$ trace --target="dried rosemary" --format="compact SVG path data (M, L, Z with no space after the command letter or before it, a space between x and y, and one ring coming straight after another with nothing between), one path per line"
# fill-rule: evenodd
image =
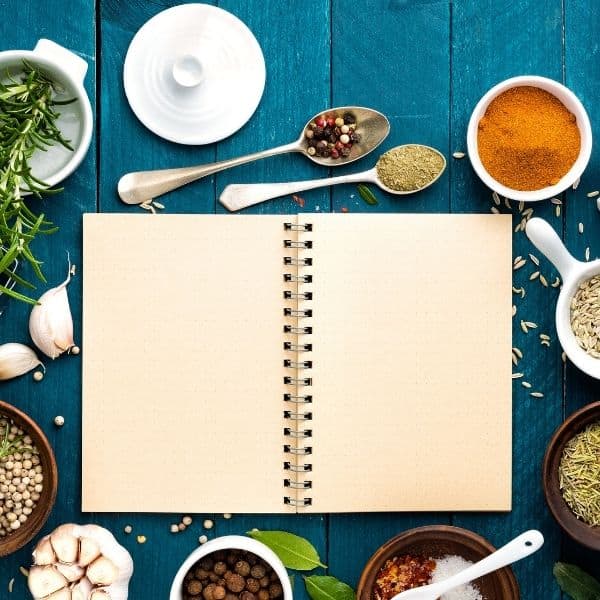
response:
M565 446L559 467L559 483L562 494L566 502L576 516L591 526L600 526L600 421L587 426L584 430L572 438Z
M22 72L18 77L8 73L6 83L0 83L0 291L14 298L33 304L35 300L13 289L9 282L34 290L33 285L14 271L24 261L29 263L35 274L40 280L45 281L41 268L42 263L33 254L30 245L37 235L53 233L56 229L42 214L36 215L25 204L24 194L29 192L38 197L43 193L60 191L56 189L49 190L48 185L33 174L30 165L30 159L36 151L47 151L51 146L58 144L72 150L68 140L63 137L57 125L58 114L54 107L74 101L59 101L55 100L56 86L48 77L25 61Z

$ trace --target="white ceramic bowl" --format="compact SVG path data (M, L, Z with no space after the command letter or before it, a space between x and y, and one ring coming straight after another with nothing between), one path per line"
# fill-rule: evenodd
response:
M278 576L283 588L283 595L282 600L293 600L291 583L285 567L279 558L265 545L251 538L243 536L230 535L216 538L199 547L191 553L178 570L171 587L169 600L182 600L183 596L182 591L183 580L190 568L200 559L214 552L221 550L237 549L252 552L267 562L273 569Z
M556 196L574 184L581 176L589 161L592 147L592 131L588 116L583 106L577 97L567 88L554 80L537 76L520 76L505 80L494 86L483 96L474 109L469 122L467 133L467 145L469 158L475 171L482 181L491 189L503 196L513 200L529 202L544 200ZM516 86L531 86L543 89L557 97L576 118L581 137L581 146L579 155L574 165L557 184L533 191L524 191L514 190L503 185L490 176L484 167L479 157L477 139L478 125L492 100L505 91Z
M46 152L36 152L31 159L31 164L34 175L52 186L62 181L78 167L87 152L92 138L93 120L90 102L83 85L88 66L86 61L67 49L47 39L40 39L33 50L13 50L0 52L0 77L5 82L7 69L14 75L22 71L24 60L41 70L63 88L56 96L59 101L75 97L78 101L56 108L60 115L57 124L65 138L71 141L74 152L58 145L53 146Z
M562 287L556 304L556 325L557 333L561 346L572 363L585 373L600 380L600 359L594 358L579 346L570 324L570 304L573 296L582 282L600 273L600 259L588 262L578 261L570 254L555 231L545 220L536 217L529 220L526 226L526 233L532 242L554 265L560 273L562 280Z

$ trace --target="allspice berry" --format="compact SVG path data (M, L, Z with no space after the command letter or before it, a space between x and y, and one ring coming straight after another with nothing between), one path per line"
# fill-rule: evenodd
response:
M225 574L227 570L227 565L224 561L220 561L216 563L215 564L213 570L215 574L221 576Z
M260 583L257 579L252 578L248 578L246 581L246 589L251 592L253 593L257 593L261 588Z
M279 598L283 593L283 589L280 583L272 583L269 587L269 597L272 599Z
M249 591L244 591L240 594L239 599L242 600L256 600L256 595Z
M262 589L257 593L258 600L268 600L271 598L267 589Z
M205 557L201 560L200 565L200 567L205 570L207 571L211 571L213 569L214 565L214 564L213 560L209 557Z
M227 580L226 584L228 589L232 592L236 593L240 593L245 587L246 582L244 578L240 575L236 573L232 573L230 577ZM206 600L212 600L211 598Z
M215 600L214 595L214 590L216 586L216 585L212 583L207 586L204 589L202 593L204 600Z
M227 592L224 600L238 600L238 596L230 592Z
M242 576L243 577L247 577L250 573L250 566L248 562L244 560L239 560L241 561L236 562L234 569L236 573Z
M199 595L202 591L203 586L201 582L195 579L191 579L186 585L186 589L187 593L193 596Z
M214 600L222 600L226 597L226 592L225 588L219 585L218 585L214 588L213 592L213 596Z
M255 564L251 569L250 573L253 578L261 580L259 579L263 578L266 574L266 570L265 567L261 564Z
M269 576L266 575L259 580L261 588L266 588L270 586L271 580Z

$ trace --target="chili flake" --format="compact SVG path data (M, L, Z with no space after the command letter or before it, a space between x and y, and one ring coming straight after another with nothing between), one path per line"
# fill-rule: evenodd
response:
M407 590L423 586L428 584L437 564L434 560L420 556L403 555L392 558L386 561L378 574L374 585L373 594L373 600L389 600L397 594Z

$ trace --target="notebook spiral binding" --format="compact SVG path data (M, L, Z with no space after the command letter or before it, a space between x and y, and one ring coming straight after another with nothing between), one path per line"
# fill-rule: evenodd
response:
M284 461L284 487L286 491L284 495L284 504L298 508L312 505L312 498L305 492L312 489L312 481L305 476L312 471L312 463L306 458L312 454L312 446L306 444L307 440L312 437L312 431L307 422L312 420L312 411L304 406L312 404L313 396L304 390L312 385L312 379L308 373L313 367L313 361L304 357L313 350L313 344L299 340L297 336L312 335L312 326L305 325L302 321L313 316L313 309L305 307L305 302L313 300L313 292L304 290L300 287L313 282L313 275L301 272L300 268L313 266L313 258L303 255L313 247L313 241L300 238L304 238L297 233L311 232L313 228L312 224L306 223L300 224L284 223L285 232L296 232L297 239L284 239L283 243L284 249L293 249L295 256L284 256L284 266L294 267L293 272L284 273L284 282L292 284L297 289L285 289L283 295L284 302L288 304L283 310L284 317L295 319L295 325L286 324L282 330L288 339L284 340L283 349L296 355L295 360L287 358L283 361L284 368L289 369L289 375L284 376L284 385L289 386L291 391L284 393L283 397L286 407L283 413L284 419L290 423L284 427L283 434L290 441L284 444L283 452L291 457Z

